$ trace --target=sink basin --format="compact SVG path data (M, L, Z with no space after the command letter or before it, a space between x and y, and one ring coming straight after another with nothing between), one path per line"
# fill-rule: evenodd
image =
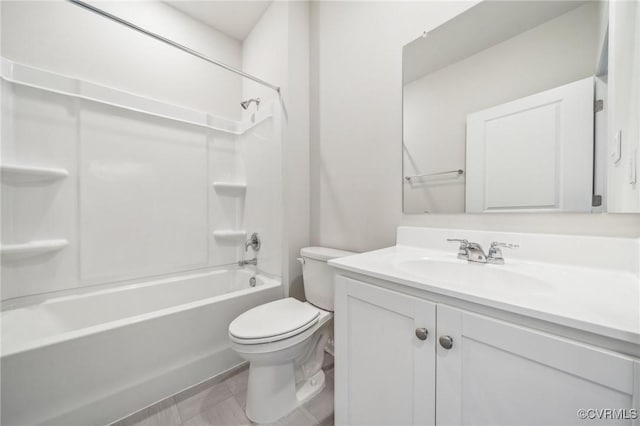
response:
M423 291L426 299L456 306L460 301L529 317L638 345L640 341L640 323L637 316L640 311L640 293L638 261L639 244L637 239L563 236L466 231L433 228L399 227L396 246L328 261L330 265L339 270L410 288L412 294L420 295ZM455 247L444 242L451 237L464 237L486 244L490 241L518 242L522 248L516 252L505 252L505 265L479 264L457 258ZM607 256L602 256L602 247L607 247Z
M447 284L453 287L460 285L468 286L468 282L479 291L498 291L502 292L514 291L532 293L552 292L554 286L550 283L525 274L509 270L508 266L468 262L463 260L445 260L429 258L400 260L396 263L396 267L403 272L421 277L427 281Z

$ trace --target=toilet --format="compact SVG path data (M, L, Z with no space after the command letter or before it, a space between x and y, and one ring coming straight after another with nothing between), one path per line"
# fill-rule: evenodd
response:
M237 317L229 326L229 335L231 346L239 355L250 363L247 393L246 414L249 419L257 423L271 423L286 415L322 391L325 384L325 376L321 368L324 357L324 350L330 335L330 321L334 307L334 292L333 273L327 264L328 260L355 254L351 252L321 247L308 247L301 250L299 260L302 264L304 285L307 303L290 297L278 300L255 307Z

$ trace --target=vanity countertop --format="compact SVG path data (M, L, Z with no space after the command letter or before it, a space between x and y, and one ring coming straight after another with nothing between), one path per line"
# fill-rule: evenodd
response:
M573 262L576 258L565 258L563 263L543 262L534 255L527 259L511 256L512 252L504 250L505 265L475 263L457 259L455 246L445 250L435 245L424 244L420 247L402 244L416 241L411 238L404 238L411 228L404 228L398 232L398 245L383 249L332 260L328 263L337 269L365 275L421 290L549 322L635 344L640 344L640 282L637 271L637 240L608 241L614 246L617 242L628 245L621 248L636 250L636 254L629 257L632 262L629 268L622 268L585 259L581 262ZM527 244L539 244L532 238L505 234L501 238L514 242L521 238ZM547 248L545 255L564 247L568 240L559 236L554 245ZM434 237L441 241L446 232L440 230L424 236L428 242ZM603 243L579 236L577 244ZM452 236L460 239L464 231ZM608 255L615 255L615 248ZM478 238L482 235L471 235ZM531 255L531 249L526 254Z

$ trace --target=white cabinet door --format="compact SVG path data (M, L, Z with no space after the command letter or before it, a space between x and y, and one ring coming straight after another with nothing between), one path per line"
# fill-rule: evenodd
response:
M336 355L335 410L335 424L352 426L363 425L433 425L435 421L435 305L436 304L337 275L335 283L335 351ZM416 329L426 328L428 333L426 340L417 338Z
M580 409L626 409L626 417L632 417L631 408L638 409L639 387L638 361L594 347L452 308L439 304L437 308L438 337L451 337L453 344L449 350L437 344L437 425L571 425L602 424L631 425L632 419L612 420L601 419L584 420L579 417ZM624 411L609 416L625 416ZM598 415L589 411L590 416Z
M593 124L594 78L589 78L467 115L467 142L465 208L466 212L537 211L590 211L592 202L593 147L594 141Z

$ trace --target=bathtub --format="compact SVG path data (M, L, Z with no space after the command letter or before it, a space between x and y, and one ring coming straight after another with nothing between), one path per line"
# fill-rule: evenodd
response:
M239 365L243 361L228 347L227 326L236 316L250 308L283 297L280 280L257 274L255 287L250 286L250 278L256 273L245 269L221 269L68 296L51 298L41 303L4 310L1 314L1 422L3 426L45 424L85 426L107 424L155 402Z

